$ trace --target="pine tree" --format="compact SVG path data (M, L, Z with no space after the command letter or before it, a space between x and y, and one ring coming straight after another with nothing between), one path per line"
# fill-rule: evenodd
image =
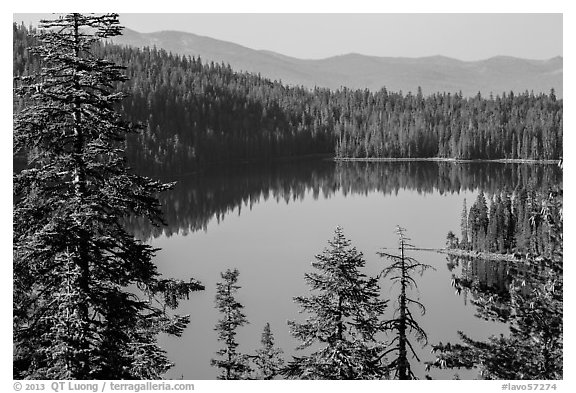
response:
M460 241L458 239L452 231L449 231L447 235L446 242L446 247L450 249L458 248L457 247Z
M503 199L504 219L503 229L504 231L504 247L507 252L512 252L515 247L515 222L516 218L512 210L512 201L510 192L504 191L502 201Z
M499 202L497 202L495 196L491 202L489 210L487 231L486 238L486 251L491 252L498 251L499 237L498 237L501 230L499 226L499 222L497 218L497 206Z
M225 273L221 273L222 282L217 283L216 305L218 309L223 316L216 325L215 329L218 333L218 340L224 342L225 347L216 352L222 359L211 359L211 365L220 369L222 373L216 378L226 380L231 380L246 379L251 371L248 361L248 357L238 351L239 344L236 340L237 328L243 326L248 323L246 316L242 313L243 305L236 300L235 294L241 287L237 284L239 273L237 269L232 270L228 269Z
M312 291L310 296L300 296L294 298L308 316L304 323L289 321L292 333L302 344L296 349L314 348L309 356L294 357L283 373L290 378L305 379L372 379L385 377L385 367L382 363L385 346L380 340L379 335L382 331L381 317L387 306L387 301L380 299L380 289L376 278L368 277L360 271L365 267L365 261L361 252L358 252L344 236L342 229L338 226L333 240L329 241L330 248L318 255L312 265L317 271L305 274L305 278Z
M503 253L507 252L506 245L506 227L505 229L506 221L506 209L505 202L499 193L497 194L494 202L495 208L494 216L489 217L490 221L496 221L496 251Z
M487 250L487 241L486 243L488 224L488 209L485 197L483 191L481 190L475 202L470 208L468 220L468 227L471 235L470 242L470 249L482 251Z
M468 223L468 212L466 204L466 199L464 199L463 206L463 208L461 216L461 236L462 234L461 246L462 248L467 249L469 245L468 234L469 230Z
M159 378L171 365L155 339L160 332L180 335L189 320L189 316L169 316L161 296L173 294L173 306L192 291L204 288L196 281L160 280L152 259L156 250L135 239L123 228L122 221L130 215L143 216L157 224L162 223L156 195L170 186L131 173L126 166L122 148L126 134L136 132L136 128L122 120L115 108L125 95L114 92L115 85L125 80L120 65L93 57L92 50L99 40L121 33L117 14L93 15L70 14L55 20L42 22L39 45L28 50L40 60L42 68L37 74L15 78L14 94L25 107L14 115L14 155L25 154L28 160L27 168L14 175L13 244L14 268L14 377L50 379L134 379Z
M261 339L262 347L256 351L256 355L253 360L256 365L259 372L256 379L270 380L279 374L282 369L284 364L284 360L281 356L284 352L280 349L275 347L274 337L271 331L270 324L266 322Z
M426 345L428 341L427 335L414 318L409 306L414 305L420 309L422 316L425 312L425 306L418 300L409 297L408 290L417 288L416 282L412 276L415 271L421 274L432 266L420 263L413 258L405 255L405 249L413 246L408 243L409 239L405 235L405 229L398 226L396 231L399 237L400 256L382 252L377 253L381 256L393 260L392 264L383 270L383 277L391 276L392 281L399 284L400 290L398 297L397 306L394 312L395 318L385 322L386 329L390 330L396 335L393 340L394 346L385 353L395 352L397 357L389 364L389 368L394 370L395 375L399 380L416 379L411 369L408 359L408 349L419 362L420 361L408 337L409 333L414 333L418 342Z

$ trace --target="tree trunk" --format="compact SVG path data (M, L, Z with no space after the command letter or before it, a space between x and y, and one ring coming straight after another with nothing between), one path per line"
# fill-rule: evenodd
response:
M90 324L88 306L90 274L88 248L88 240L82 230L79 234L78 250L75 262L79 269L78 286L79 291L78 308L78 315L81 322L81 335L78 342L80 349L78 375L73 376L76 379L89 379L89 375L90 367L87 352L89 348L87 333ZM77 215L75 220L78 228L82 228L81 216L86 192L85 185L85 163L83 158L84 148L84 139L81 127L81 105L77 96L75 97L73 107L74 159L75 166L73 182L77 205L76 210ZM80 53L79 21L75 13L74 35L75 53L75 57L79 59ZM81 90L81 88L76 71L73 76L74 80L74 87L77 92Z
M401 266L402 264L401 272L402 276L401 283L401 289L399 309L400 313L400 321L398 329L399 337L399 342L398 346L399 350L398 363L398 375L400 380L409 380L408 371L408 366L406 342L406 288L407 282L404 251L404 241L401 239Z

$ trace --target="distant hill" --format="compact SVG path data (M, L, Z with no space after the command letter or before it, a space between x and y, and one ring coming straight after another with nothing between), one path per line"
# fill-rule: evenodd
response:
M549 93L550 89L554 88L558 97L563 97L563 57L557 57L546 60L531 60L501 56L479 61L462 61L442 56L416 58L367 56L359 54L349 54L318 60L307 60L295 58L264 50L255 50L236 44L184 32L166 31L151 33L140 33L126 28L123 35L115 38L115 43L137 47L155 46L177 54L200 56L203 60L228 63L237 71L248 71L292 85L302 85L308 87L320 86L334 89L344 86L351 88L367 88L371 90L378 90L385 86L390 91L416 92L419 85L425 94L436 92L461 92L466 96L472 96L480 91L483 96L500 94L511 90L517 92L531 91Z

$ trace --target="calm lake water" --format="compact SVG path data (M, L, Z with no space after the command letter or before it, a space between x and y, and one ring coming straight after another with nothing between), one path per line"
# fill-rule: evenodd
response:
M167 179L179 181L176 188L162 197L168 227L154 231L136 222L132 223L135 232L153 246L162 248L155 260L164 275L185 279L193 276L206 286L206 291L195 293L178 308L178 313L190 314L192 321L181 338L162 338L162 342L175 366L168 374L168 378L215 379L218 370L209 365L220 347L214 327L220 316L214 306L215 289L221 273L230 267L240 270L238 298L250 323L238 331L240 350L248 354L260 347L261 332L266 322L270 322L277 345L283 349L287 359L298 352L293 349L299 344L290 334L286 321L305 319L291 298L308 293L303 274L312 271L311 262L327 245L338 225L343 227L345 235L366 257L368 274L377 274L389 262L375 255L383 247L397 247L396 224L404 227L414 246L424 248L443 248L450 229L460 237L460 220L464 199L470 207L481 189L488 196L495 192L526 187L546 189L548 185L562 183L561 174L554 165L500 164L464 164L425 162L358 162L338 163L328 160L312 160L261 166L239 166ZM507 285L506 269L498 264L476 261L452 266L445 255L415 250L411 256L436 268L417 278L421 301L427 306L427 313L419 319L432 344L457 340L457 331L461 330L473 338L484 339L491 335L506 334L509 328L503 323L483 320L475 316L477 309L472 303L473 294L466 291L457 294L451 284L453 274L472 276L496 292ZM476 372L463 370L441 372L433 369L429 374L436 379L451 379L457 372L462 379L475 378ZM384 278L381 282L383 296L389 298L398 294ZM412 369L422 379L425 375L424 366L412 359ZM420 351L422 360L432 360L429 346Z

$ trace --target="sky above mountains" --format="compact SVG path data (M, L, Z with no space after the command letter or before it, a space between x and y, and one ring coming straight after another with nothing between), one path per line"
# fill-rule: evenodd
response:
M563 14L482 14L478 13L458 14L320 14L196 14L120 13L120 22L128 28L141 32L152 32L166 30L184 31L236 43L254 49L263 49L302 59L318 59L350 53L358 53L375 56L408 57L419 57L441 55L467 61L484 59L496 56L511 56L530 59L547 59L557 56L563 56ZM13 14L14 21L36 24L40 18L53 18L52 14Z

